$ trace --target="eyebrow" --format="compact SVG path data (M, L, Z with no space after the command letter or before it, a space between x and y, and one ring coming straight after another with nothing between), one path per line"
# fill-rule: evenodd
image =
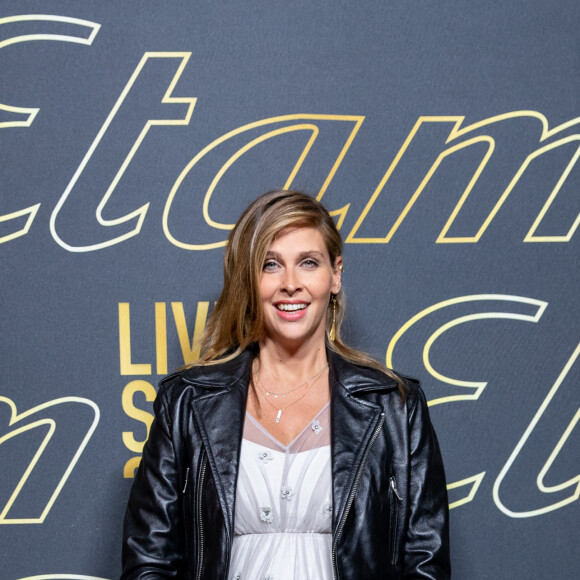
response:
M324 259L324 254L317 250L311 250L307 251L303 251L298 254L298 259L299 261L309 257L313 257L315 256L320 259ZM281 256L279 253L272 251L267 251L266 258L275 258L281 261Z
M305 258L310 257L316 256L322 259L324 258L324 254L322 252L315 250L311 250L309 251L301 252L299 255L299 259L301 260Z

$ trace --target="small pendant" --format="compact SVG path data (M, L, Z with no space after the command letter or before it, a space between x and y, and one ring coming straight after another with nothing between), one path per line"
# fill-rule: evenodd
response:
M267 390L266 392L266 396L269 396L269 392Z
M275 421L277 423L279 423L281 417L282 411L283 410L279 409Z
M276 395L275 393L274 398L277 399L278 397L277 393Z

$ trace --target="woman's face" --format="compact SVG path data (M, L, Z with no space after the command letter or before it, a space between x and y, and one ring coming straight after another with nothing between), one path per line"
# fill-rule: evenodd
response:
M260 279L260 290L264 315L266 339L292 348L296 348L307 342L314 343L319 340L324 344L326 315L331 293L335 294L339 292L341 284L340 267L343 259L339 256L333 265L322 235L317 228L309 227L292 227L283 230L272 243L265 258Z

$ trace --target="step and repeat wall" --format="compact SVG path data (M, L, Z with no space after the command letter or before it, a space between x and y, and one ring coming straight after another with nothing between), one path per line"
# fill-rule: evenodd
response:
M371 1L347 2L71 1L3 1L0 16L0 364L0 576L4 579L113 579L119 576L122 522L128 494L152 420L152 405L160 377L199 356L196 343L221 287L223 251L228 232L246 205L263 191L284 186L316 195L334 215L345 241L346 335L349 341L402 372L421 378L444 454L449 487L454 578L460 580L577 578L580 477L580 266L578 256L580 237L580 95L579 5L575 0L548 2Z

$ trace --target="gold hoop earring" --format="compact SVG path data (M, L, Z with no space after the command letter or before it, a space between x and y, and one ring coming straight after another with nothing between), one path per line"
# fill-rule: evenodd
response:
M329 334L329 338L331 342L334 342L336 338L336 299L334 295L333 295L331 300L332 306L332 323L331 328Z

